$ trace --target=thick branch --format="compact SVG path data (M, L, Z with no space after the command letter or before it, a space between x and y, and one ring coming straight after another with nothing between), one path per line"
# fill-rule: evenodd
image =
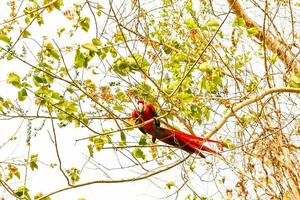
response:
M287 49L288 45L280 43L280 41L275 38L274 38L267 32L264 33L263 29L253 20L245 13L242 7L238 1L239 0L227 0L229 4L229 7L232 7L232 11L239 17L241 17L245 21L247 28L251 28L255 27L258 28L258 33L254 36L262 42L265 41L266 47L274 53L276 53L280 59L285 65L287 71L291 71L298 72L300 71L299 61L297 60L297 56Z
M212 131L212 132L207 135L206 138L209 138L213 136L216 132L220 130L230 117L234 116L235 113L246 106L261 100L262 99L266 96L275 93L286 93L284 92L291 93L300 93L300 88L299 88L279 87L277 88L271 88L266 90L259 94L240 103L239 103L231 108L231 110L227 112L223 118L219 123Z

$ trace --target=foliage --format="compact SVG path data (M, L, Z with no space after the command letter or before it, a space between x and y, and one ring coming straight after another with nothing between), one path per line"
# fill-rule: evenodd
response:
M299 4L286 1L259 2L237 1L241 4L220 6L222 2L157 0L153 2L132 0L118 1L96 1L30 0L20 1L0 1L1 12L0 31L0 61L1 67L0 122L4 127L1 136L0 150L10 155L1 159L0 179L7 195L25 199L42 199L50 189L33 194L38 181L47 181L40 173L50 169L56 176L63 177L47 184L61 193L74 187L83 192L83 186L97 183L128 182L148 178L171 197L176 194L179 199L239 199L244 198L271 199L300 199L300 193L295 189L299 182L299 138L300 122L299 91L300 87L299 58L299 10ZM134 127L135 123L130 117L132 110L136 108L135 101L140 98L154 104L159 116L166 114L161 120L162 126L170 126L195 135L214 137L225 142L225 148L213 146L223 157L208 156L205 160L192 156L184 160L188 154L159 142L151 142L151 136L142 134ZM56 181L65 180L70 185L64 187ZM171 172L172 176L163 175ZM205 193L203 188L210 188ZM21 125L16 131L17 124Z

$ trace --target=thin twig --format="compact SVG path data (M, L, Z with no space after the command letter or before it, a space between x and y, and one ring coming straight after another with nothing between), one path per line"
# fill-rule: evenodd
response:
M56 132L54 124L54 120L51 118L51 124L53 133L54 143L55 148L57 157L58 158L59 166L60 171L61 171L65 178L69 186L71 186L70 181L68 177L64 171L62 167L62 163L59 152L58 148L58 144L57 139ZM49 115L51 116L51 112L49 108L48 111L49 109Z
M72 186L66 187L50 193L42 197L37 199L37 200L41 200L53 195L59 193L69 190L73 189L90 185L94 184L109 183L118 183L133 182L149 178L155 175L159 174L177 166L178 165L186 161L192 154L189 154L189 155L182 159L170 165L165 167L162 169L148 173L144 174L143 176L139 176L134 178L126 179L105 180L98 180L84 183Z
M244 101L232 107L230 111L229 110L215 127L206 137L207 138L209 138L213 136L216 132L220 130L230 117L234 116L234 113L248 105L261 100L262 99L266 96L275 93L300 93L300 88L299 88L280 87L276 88L271 88L264 91L259 94Z

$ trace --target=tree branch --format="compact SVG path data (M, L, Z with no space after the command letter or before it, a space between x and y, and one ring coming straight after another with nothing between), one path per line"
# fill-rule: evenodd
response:
M146 179L150 177L166 171L182 163L188 159L192 154L189 154L189 155L182 159L160 170L155 171L151 173L147 173L143 176L139 176L134 178L126 179L107 180L98 180L84 183L76 185L63 188L48 194L42 197L37 199L38 200L42 200L47 198L48 197L61 192L73 189L90 185L94 184L109 183L117 183L132 182L141 180Z
M272 88L268 89L261 93L240 103L239 103L231 108L231 110L227 112L221 121L215 127L206 137L207 138L209 138L213 136L216 132L220 130L230 117L234 116L235 113L246 106L261 100L262 99L266 96L275 93L286 93L284 92L291 93L300 93L300 88L299 88L279 87L277 88Z
M100 135L105 135L115 133L121 131L125 131L130 130L136 128L140 128L148 124L153 122L154 120L154 118L147 120L142 123L135 125L125 128L111 131L109 132L104 133L106 134L100 134L87 137L78 139L77 138L76 142L97 137ZM171 112L169 111L164 114L158 117L156 117L156 119L160 119L165 117Z
M4 20L4 22L1 22L0 25L6 24L14 21L18 19L27 15L33 14L33 13L45 8L46 8L53 4L57 2L59 0L56 0L52 1L36 9L31 10L33 11L28 12L25 14L20 15L9 20Z
M293 53L287 49L288 45L284 44L275 38L272 37L271 34L265 33L264 32L260 26L245 13L242 7L238 1L239 0L227 0L228 4L229 2L229 7L231 7L233 12L239 17L243 19L245 21L247 28L252 28L254 27L258 29L258 33L254 36L262 42L265 41L265 43L266 47L274 53L277 54L280 59L285 65L287 72L291 70L291 71L298 72L300 71L299 60L297 60L297 56Z
M62 163L59 152L58 148L58 144L57 139L56 132L53 119L51 117L51 123L54 139L54 144L56 152L57 157L59 164L59 168L62 173L64 176L69 186L71 186L70 181L68 177L64 171L62 167ZM50 109L48 108L49 113L50 117L52 116L51 113Z

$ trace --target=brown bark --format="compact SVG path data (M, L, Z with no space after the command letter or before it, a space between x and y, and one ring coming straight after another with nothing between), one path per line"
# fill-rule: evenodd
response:
M266 47L274 53L276 53L281 61L285 64L286 72L299 72L300 70L300 64L298 59L297 61L297 56L288 49L288 45L282 43L271 35L270 33L266 32L264 34L264 32L261 27L244 12L244 10L238 1L239 0L227 0L235 15L241 18L245 21L247 28L251 28L256 27L260 31L254 36L262 42L265 42Z

